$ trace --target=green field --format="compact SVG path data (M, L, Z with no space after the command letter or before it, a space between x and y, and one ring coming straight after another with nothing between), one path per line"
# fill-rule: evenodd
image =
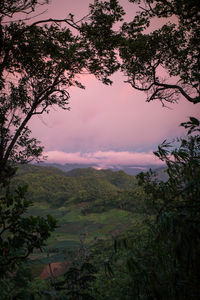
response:
M138 185L135 177L128 175L121 171L115 172L109 170L79 169L66 173L51 167L39 167L30 165L20 167L16 176L13 182L13 187L19 184L29 184L27 196L33 203L27 213L36 216L45 216L49 214L57 219L57 229L51 235L43 252L34 253L31 258L34 264L43 266L50 262L60 262L69 259L69 253L77 249L80 244L80 236L84 235L86 244L90 244L98 240L112 239L124 232L136 226L140 226L142 219L142 215L144 196L143 190Z

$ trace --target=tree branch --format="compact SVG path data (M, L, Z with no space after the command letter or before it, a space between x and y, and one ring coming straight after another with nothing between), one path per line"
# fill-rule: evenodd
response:
M37 4L33 4L29 2L31 1L23 1L23 3L18 3L16 7L12 7L12 3L9 7L3 6L3 8L0 12L3 16L10 17L11 17L16 13L23 13L27 15L28 15L34 11L36 6L42 6L46 4L48 4L49 0L45 0L42 2L38 2ZM17 1L20 2L19 0ZM4 12L3 10L4 8Z
M124 81L124 83L128 83L131 84L132 87L137 90L142 91L148 91L153 87L154 83L150 84L147 88L142 88L137 86L132 82L130 81L132 80L126 80L128 81Z
M77 25L75 25L77 24L71 21L73 20L69 19L65 18L66 19L53 19L51 18L49 19L37 21L31 24L30 27L34 26L39 24L52 22L56 23L60 23L64 22L68 24L70 26L76 29L77 29L81 28Z
M40 104L50 95L54 92L55 88L55 86L59 84L59 79L62 74L64 70L62 68L55 78L52 84L49 86L38 95L36 96L30 109L25 118L17 130L10 144L7 149L3 160L5 165L7 162L11 152L15 145L22 131L28 122L34 114L35 111Z
M32 253L33 249L33 247L32 247L28 249L26 254L21 256L15 256L11 258L8 259L7 262L3 263L0 263L0 265L1 267L9 265L12 261L19 260L24 260Z
M22 19L15 20L16 23L21 21L25 21L32 20L32 19L37 17L47 12L48 10L47 9L45 10L44 11L33 16ZM13 21L3 21L2 24L9 24Z
M167 84L156 81L156 77L154 73L154 82L152 82L149 86L145 88L139 87L137 85L136 86L132 80L123 81L126 83L132 84L130 85L136 90L148 92L151 88L155 86L159 87L161 88L156 89L151 96L148 101L155 99L155 97L158 93L159 91L163 91L171 89L173 90L177 90L190 102L194 104L200 103L200 95L198 98L198 96L193 98L188 95L181 86L174 84ZM177 92L173 92L173 94L175 93Z
M177 85L173 84L169 84L154 82L154 85L162 87L165 89L175 89L179 90L180 93L190 102L196 104L200 102L200 97L197 97L193 98L188 95L183 89L183 88Z

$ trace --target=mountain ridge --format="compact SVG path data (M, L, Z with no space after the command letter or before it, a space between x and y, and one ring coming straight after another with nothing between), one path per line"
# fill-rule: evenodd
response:
M145 165L143 166L139 166L134 164L126 165L118 165L108 166L104 168L101 167L96 164L88 164L68 163L64 164L54 163L41 162L39 163L33 165L35 165L47 167L54 167L59 169L65 172L72 171L70 170L76 169L93 168L99 170L105 170L109 169L113 171L117 171L121 170L130 175L134 176L140 173L141 172L147 172L150 168L153 170L160 168L162 168L162 165L150 164Z

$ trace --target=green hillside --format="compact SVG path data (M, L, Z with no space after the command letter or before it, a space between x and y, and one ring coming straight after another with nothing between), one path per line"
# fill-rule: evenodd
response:
M29 184L28 194L27 197L35 203L44 203L52 208L55 207L67 206L72 202L76 203L83 202L88 203L91 207L98 201L99 202L103 201L104 209L105 210L116 207L115 206L114 202L110 208L109 200L115 198L117 204L117 199L122 196L122 192L127 191L132 192L138 189L137 183L135 177L128 175L122 171L114 172L110 170L96 170L92 168L80 169L76 169L66 173L53 167L42 167L31 165L23 165L18 168L17 174L13 181L13 186L20 184Z
M87 236L86 240L88 243L97 239L106 239L115 236L140 223L143 210L144 192L137 184L136 178L127 174L122 171L114 172L110 170L96 170L92 168L82 169L78 169L65 173L53 167L45 167L30 165L19 166L16 176L12 183L13 188L19 184L28 184L28 190L27 197L34 203L29 210L29 214L42 216L50 214L58 220L58 227L49 240L47 248L48 254L48 260L45 253L35 253L33 256L35 260L42 259L43 264L49 260L54 261L61 261L65 259L66 252L77 248L79 244L79 237L83 232Z

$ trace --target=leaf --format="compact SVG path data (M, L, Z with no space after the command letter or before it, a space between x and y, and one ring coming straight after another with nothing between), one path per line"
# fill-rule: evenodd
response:
M193 124L197 126L199 126L200 125L199 120L193 117L190 117L190 119L192 123Z

